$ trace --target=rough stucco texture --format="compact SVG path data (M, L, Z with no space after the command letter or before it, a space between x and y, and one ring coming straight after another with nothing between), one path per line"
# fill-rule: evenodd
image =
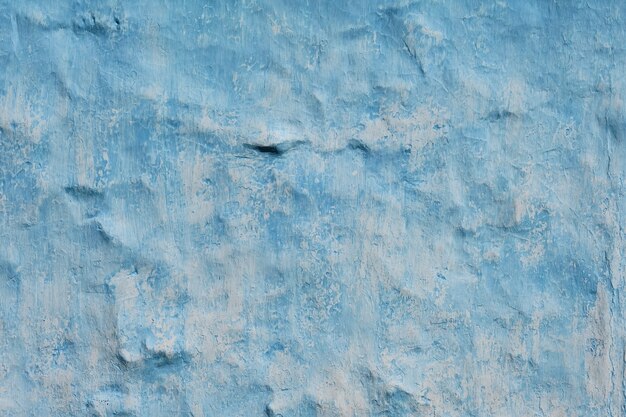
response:
M0 416L320 416L512 416L625 416L625 292L626 4L622 1L293 1L3 1L0 11Z

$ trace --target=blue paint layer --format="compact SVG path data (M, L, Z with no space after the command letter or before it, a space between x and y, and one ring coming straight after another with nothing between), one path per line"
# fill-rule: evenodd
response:
M77 1L0 0L0 325L0 416L389 416L626 416L624 288L625 244L626 77L626 2L615 0L576 2L526 1L360 1Z

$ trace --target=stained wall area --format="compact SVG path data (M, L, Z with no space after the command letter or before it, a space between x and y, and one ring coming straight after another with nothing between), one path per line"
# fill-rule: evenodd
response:
M0 8L0 416L182 416L351 417L626 416L624 288L625 284L626 2L616 0L562 1L355 1L329 0L161 1L1 1Z

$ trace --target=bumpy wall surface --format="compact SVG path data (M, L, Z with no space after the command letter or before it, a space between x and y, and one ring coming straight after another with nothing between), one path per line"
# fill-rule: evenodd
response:
M5 1L0 4L0 416L389 417L411 416L516 417L626 416L624 287L626 208L626 2L618 0L403 1L277 0L215 1Z

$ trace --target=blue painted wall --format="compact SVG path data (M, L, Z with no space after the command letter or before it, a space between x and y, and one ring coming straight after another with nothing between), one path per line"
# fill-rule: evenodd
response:
M626 4L622 1L240 1L1 1L0 11L0 416L300 416L304 417L417 416L626 416L624 286L625 282Z

